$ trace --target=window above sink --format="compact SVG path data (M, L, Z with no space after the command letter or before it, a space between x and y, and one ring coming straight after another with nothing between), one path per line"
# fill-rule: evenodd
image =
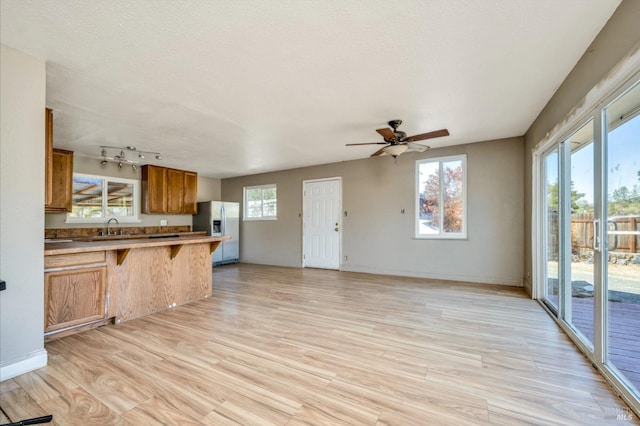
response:
M140 222L140 180L73 173L72 210L66 217L66 223L103 223L109 218L116 218L121 223Z

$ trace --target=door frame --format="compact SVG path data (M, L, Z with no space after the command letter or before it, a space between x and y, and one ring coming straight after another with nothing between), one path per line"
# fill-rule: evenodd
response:
M342 208L342 203L343 199L342 194L342 177L338 176L325 178L302 180L302 255L301 264L302 268L306 267L305 257L307 252L306 241L306 224L305 220L306 216L305 214L306 196L306 185L310 183L328 181L338 181L339 187L339 212L338 219L339 223L338 240L338 270L342 270L342 239L343 231Z

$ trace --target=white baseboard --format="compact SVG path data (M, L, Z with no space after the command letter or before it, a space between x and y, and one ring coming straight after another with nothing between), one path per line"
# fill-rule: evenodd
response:
M48 359L47 351L44 349L40 349L40 350L30 353L27 358L5 366L4 365L0 366L0 382L7 380L20 375L46 366Z
M340 270L348 272L357 272L384 275L400 276L441 280L463 282L469 282L485 284L491 284L520 287L523 287L523 283L522 278L501 278L478 276L455 274L436 274L414 271L395 270L382 268L374 268L366 266L354 265L348 265L342 264Z

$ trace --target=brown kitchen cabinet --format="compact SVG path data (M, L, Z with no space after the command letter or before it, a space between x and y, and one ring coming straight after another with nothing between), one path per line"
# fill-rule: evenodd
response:
M167 212L171 214L179 214L183 213L184 197L184 171L175 169L167 169Z
M74 328L78 328L107 319L107 278L106 253L103 251L90 253L77 253L66 255L45 256L44 291L45 295L44 320L44 335L55 334Z
M45 108L45 206L52 204L52 191L53 179L52 175L53 169L53 111L49 108Z
M142 167L142 213L149 214L158 214L167 213L167 168L150 165L146 165Z
M197 214L197 173L185 171L184 174L184 199L183 212L186 214Z
M162 167L151 165L146 165L142 167L142 213L149 214L195 214L197 211L197 173L175 169Z
M73 152L54 148L51 152L51 185L45 192L50 191L51 202L45 205L45 212L71 212L72 208L73 163Z

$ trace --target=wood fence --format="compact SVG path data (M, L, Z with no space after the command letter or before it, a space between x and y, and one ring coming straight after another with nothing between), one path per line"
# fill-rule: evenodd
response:
M640 216L626 216L624 217L612 217L607 221L608 237L608 250L617 252L628 253L638 253L640 250L640 232L638 226L640 223ZM571 220L572 252L579 252L593 250L593 239L594 235L593 222L593 214L573 214Z

